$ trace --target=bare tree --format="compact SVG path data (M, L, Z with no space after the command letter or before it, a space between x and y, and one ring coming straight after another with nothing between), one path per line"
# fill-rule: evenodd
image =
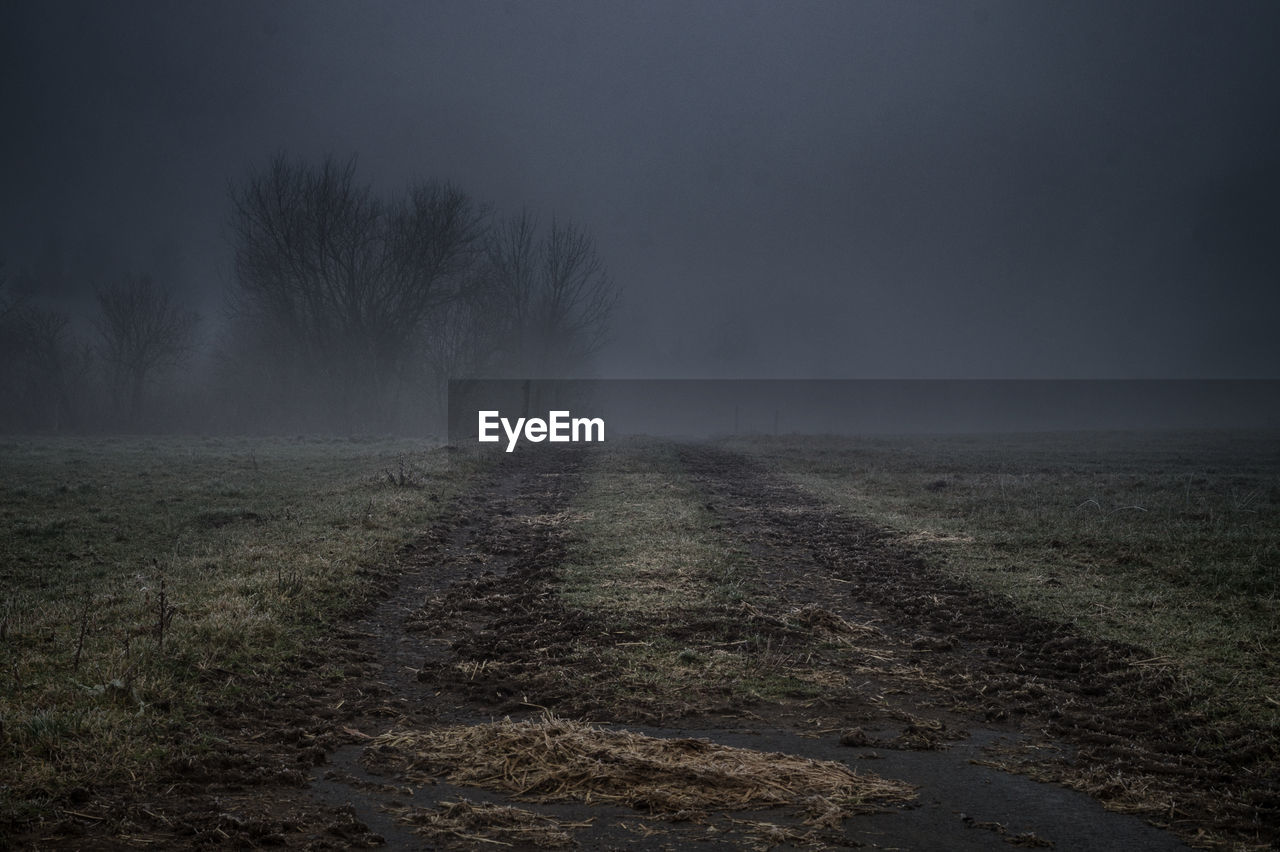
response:
M136 278L127 278L114 285L96 290L96 295L100 313L98 319L102 358L113 368L117 396L127 396L129 420L135 424L141 416L146 386L161 369L179 366L187 360L193 348L197 315L179 306L168 287L155 285L147 275Z
M495 299L505 321L502 336L512 369L527 375L551 376L577 373L606 341L617 292L586 230L554 221L541 237L536 217L525 210L494 227L487 247Z
M235 251L236 288L233 303L239 317L283 338L298 364L321 376L347 411L360 402L377 406L387 381L400 373L437 311L460 295L468 272L478 257L487 214L459 189L446 183L424 182L415 186L402 198L389 203L376 198L369 187L355 183L355 159L340 163L329 157L314 166L277 155L265 171L254 173L242 184L230 187L233 204L231 228Z
M426 381L432 391L433 414L442 423L447 415L447 392L449 379L484 375L493 372L504 325L488 279L478 273L476 278L465 287L461 297L450 302L437 311L423 334L420 356L413 360L425 373Z
M304 360L324 363L346 357L350 337L361 331L358 317L372 289L371 281L378 273L375 254L376 224L382 212L368 190L354 186L354 162L341 165L327 159L315 170L277 156L264 173L254 173L242 187L232 187L236 283L234 304L238 311L292 341Z
M490 274L487 279L489 309L499 316L493 344L506 364L505 372L516 375L528 374L524 364L533 360L537 330L534 318L539 270L536 217L526 209L497 223L491 231L487 246L487 255Z
M596 354L607 340L610 319L617 299L617 291L596 250L594 240L578 226L561 224L553 220L548 233L544 239L542 255L543 269L542 291L539 306L539 322L552 339L549 351L555 358L564 359L570 364L582 361Z

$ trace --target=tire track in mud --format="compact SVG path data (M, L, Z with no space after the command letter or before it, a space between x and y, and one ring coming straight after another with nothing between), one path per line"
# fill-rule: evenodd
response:
M578 467L562 467L553 488L539 486L538 474L512 466L504 469L502 483L477 495L434 530L417 557L434 565L400 609L400 621L424 640L413 645L425 660L417 670L415 689L429 683L431 714L400 720L425 727L484 722L504 714L536 716L541 709L602 722L630 721L628 728L659 737L696 737L758 751L790 753L822 761L850 762L850 753L833 737L818 739L789 730L789 723L813 714L795 707L760 706L745 731L739 709L710 710L695 703L676 702L662 718L710 727L635 727L646 715L640 708L602 701L618 672L610 666L610 647L662 637L685 639L763 634L779 647L800 653L809 639L767 601L713 617L705 624L656 622L633 625L634 636L597 616L564 605L558 594L559 571L574 520L564 514L584 477ZM450 797L521 808L573 828L573 845L594 849L669 849L695 842L704 850L772 848L781 836L826 848L887 840L899 848L928 848L944 832L952 836L948 848L977 850L989 847L985 831L971 832L956 815L937 810L922 820L916 812L883 811L893 823L863 823L864 815L822 834L793 815L741 813L711 813L680 817L590 803L527 803L472 787L461 789L441 780L415 791L401 785L414 756L357 743L335 751L328 785L316 784L335 804L352 803L354 816L389 840L391 848L412 848L416 840L384 810L387 806L437 812ZM978 767L968 773L959 755L957 779L991 772ZM806 613L821 618L816 606Z
M884 697L867 703L854 687L832 690L830 700L765 703L746 713L692 708L683 728L678 706L665 726L639 729L656 736L699 736L716 742L848 763L876 757L876 774L927 782L932 799L917 809L859 816L820 842L839 845L871 843L906 848L985 849L994 843L1041 844L1054 838L1092 848L1181 849L1174 839L1102 810L1079 794L1051 789L970 762L1001 732L985 728L968 737L963 725L982 716L951 710L952 695L933 695L915 679L895 676L905 658L912 667L931 654L877 601L856 593L858 580L831 571L833 551L873 560L882 558L880 534L823 514L820 506L731 454L683 448L679 459L719 510L728 544L758 560L772 594L754 597L741 612L721 614L707 625L664 625L661 631L684 635L717 634L736 617L743 633L762 633L786 653L805 653L804 625L816 630L871 621L876 627L857 641L871 657L858 676ZM582 457L537 456L507 461L490 486L471 495L421 543L418 558L434 566L394 608L395 618L379 613L383 636L393 636L397 620L412 638L384 648L384 657L412 647L399 670L415 682L396 690L400 698L416 689L421 712L395 721L413 726L485 722L502 715L535 715L540 708L605 722L636 721L635 709L595 701L595 685L617 676L593 649L653 638L650 634L627 636L595 616L564 606L556 591L559 570L573 526L566 512L583 481ZM315 787L335 804L351 804L353 816L388 838L390 848L413 848L418 840L384 811L385 806L436 808L450 796L499 805L514 804L499 794L443 783L413 790L398 786L397 758L357 743L332 753L333 770ZM722 816L706 815L703 829L653 821L641 839L623 828L636 813L584 804L522 805L553 819L594 823L573 833L576 844L586 848L663 848L682 833L705 848L737 848L750 839ZM815 736L807 720L816 712L898 734L864 743L891 753L845 748L832 732ZM833 539L813 538L812 520ZM389 727L385 722L364 732L377 733Z
M595 616L564 606L557 593L558 574L574 520L564 514L582 481L581 469L566 467L553 476L515 465L435 529L418 556L435 566L400 607L399 620L409 631L420 661L412 690L427 687L421 701L430 711L399 721L427 726L488 721L499 715L535 715L540 708L604 722L637 721L634 708L595 701L594 684L616 676L595 649L654 638L649 632L627 637ZM943 751L944 741L964 738L956 715L923 701L919 684L894 681L895 661L919 652L887 631L874 630L857 638L874 660L862 675L888 694L889 704L864 701L855 688L833 689L830 700L765 702L747 713L690 706L688 719L674 706L665 727L629 728L660 737L693 736L724 744L852 764L874 757L876 775L929 780L931 800L914 809L861 815L811 843L841 846L871 843L902 848L986 849L997 843L1040 844L1055 837L1088 848L1183 848L1129 818L1106 814L1084 796L1064 790L1043 792L1041 785L969 762L999 732L983 730ZM728 544L751 552L768 572L771 595L754 597L741 611L717 614L706 624L663 624L634 628L691 638L718 635L726 628L768 636L776 649L799 655L814 647L803 628L822 631L870 618L888 627L879 608L841 606L849 584L834 583L790 524L815 508L787 490L770 491L765 503L777 510L773 525L722 501L715 480L732 474L741 460L727 453L705 458L688 448L680 458L724 512ZM397 786L404 754L381 753L357 743L334 752L328 792L335 804L352 803L354 816L386 837L391 848L412 848L417 840L382 809L387 805L434 809L451 797L498 805L516 804L499 794L442 782L415 790ZM579 848L669 848L693 841L706 850L772 846L725 815L707 814L688 827L648 816L644 835L635 835L636 811L574 803L521 805L523 809L570 824L592 823L572 833ZM816 711L846 722L851 719L902 730L897 736L867 743L891 753L845 748L833 731L815 734L807 723ZM1046 814L1040 835L1029 831L1030 814ZM804 829L777 814L773 830ZM952 725L949 730L930 725L943 717Z
M565 511L582 484L584 453L570 449L561 452L547 451L501 461L492 486L468 499L466 508L438 526L421 557L432 566L406 600L401 622L415 652L409 664L416 670L416 683L427 685L434 696L454 699L452 707L437 702L442 719L468 721L480 709L502 712L528 711L526 677L539 671L536 658L521 664L515 658L531 650L513 640L531 633L547 635L588 629L581 619L569 625L549 586L564 555L567 530Z
M451 798L510 805L502 795L446 783L408 788L367 739L393 728L432 728L550 710L600 722L637 721L632 709L600 702L614 673L593 650L633 639L594 615L564 606L556 583L575 522L569 512L587 473L588 451L542 449L501 458L403 554L397 574L382 579L384 597L301 660L302 686L261 706L236 708L221 721L229 740L224 754L206 766L175 768L169 795L133 804L131 834L170 846L224 843L312 848L422 848L430 845L385 810L390 807L433 807ZM738 455L705 447L681 446L678 457L705 494L728 545L757 562L773 592L710 624L669 627L693 635L739 620L737 629L764 634L799 653L808 641L798 628L826 628L823 612L876 627L867 650L926 669L947 688L934 691L875 662L821 710L843 720L902 729L896 741L867 741L890 752L842 747L837 733L802 732L797 707L756 706L750 714L700 710L670 726L637 729L658 736L696 736L727 744L855 764L874 757L876 774L911 779L913 773L943 775L932 789L939 797L915 810L857 817L843 827L843 841L911 848L989 849L1004 830L983 808L994 794L1015 815L1034 783L970 762L997 727L1048 728L1078 747L1077 763L1127 767L1136 753L1160 766L1192 767L1179 781L1200 785L1200 767L1179 751L1158 752L1144 739L1146 715L1128 719L1109 695L1143 695L1152 685L1150 671L1125 674L1136 651L1088 643L1061 626L1027 622L958 584L948 583L880 531L832 510ZM530 810L561 821L594 820L573 836L581 848L669 848L696 841L702 849L741 848L748 835L733 834L732 821L685 826L649 821L638 835L636 811L576 803L529 806ZM1059 838L1106 836L1136 848L1176 848L1169 837L1115 815L1089 812L1070 791L1040 793L1024 808L1059 808L1069 818L1095 823L1074 833L1064 824ZM976 734L944 751L906 751L937 748L967 724ZM887 703L867 702L857 691L864 681L887 696ZM944 738L928 723L940 718L951 726ZM1092 733L1121 738L1090 744Z
M546 708L581 714L589 711L580 699L581 678L601 677L586 661L576 659L575 649L597 637L618 638L602 620L563 605L555 588L572 526L567 510L583 484L583 470L589 451L570 449L528 453L529 458L502 461L506 484L478 499L475 510L457 519L442 544L430 551L436 567L427 586L419 590L407 629L424 640L425 656L419 655L417 679L433 688L443 722L472 722L499 714L534 712Z
M430 805L450 795L492 802L496 797L460 790L440 781L425 791L399 784L366 758L364 740L394 727L420 728L443 724L487 721L493 714L530 710L516 672L497 666L504 640L525 619L545 621L546 585L564 554L562 513L581 485L582 452L571 449L505 457L415 544L410 570L394 593L356 625L380 661L392 698L377 715L351 720L361 735L329 755L330 768L313 779L313 796L332 805L348 808L357 822L373 829L389 849L424 848L426 842L390 815L389 809Z
M390 802L415 800L409 788L367 771L360 760L367 737L395 726L427 727L455 717L473 722L503 702L467 693L478 687L453 665L467 660L447 643L466 644L466 635L487 636L507 616L502 605L486 615L484 601L498 604L491 590L522 585L512 579L528 575L544 579L562 556L561 525L542 522L562 511L580 484L581 454L571 451L514 454L484 471L398 559L396 566L372 569L372 604L364 604L291 663L291 684L279 686L215 669L208 676L244 682L246 699L209 708L209 733L220 745L206 758L167 766L152 787L103 791L97 804L111 817L69 818L52 824L29 841L39 849L53 845L71 848L186 848L209 845L272 846L313 849L386 848L420 849L428 844L383 811ZM456 600L475 617L450 625L432 602ZM451 672L451 679L434 678L434 662ZM441 783L434 795L461 794ZM450 679L462 690L449 692Z
M1052 760L1029 758L1025 749L989 759L1041 778L1059 780L1119 809L1140 814L1189 838L1206 829L1238 843L1266 844L1280 841L1280 783L1275 742L1254 731L1216 728L1194 710L1194 699L1170 672L1141 664L1153 655L1140 648L1082 636L1069 625L1023 615L1012 607L944 575L886 531L830 507L742 455L703 445L681 447L680 460L709 497L709 505L764 566L770 580L793 601L813 600L845 616L869 621L897 640L938 689L907 681L889 689L922 713L945 711L975 724L1015 729L1064 746Z

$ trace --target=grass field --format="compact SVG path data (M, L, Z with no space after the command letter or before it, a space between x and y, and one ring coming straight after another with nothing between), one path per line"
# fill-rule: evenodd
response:
M1068 434L838 438L763 438L738 443L812 493L893 530L906 542L965 581L1004 596L1025 611L1072 623L1087 634L1132 643L1152 650L1152 665L1172 664L1215 697L1214 711L1280 732L1280 435L1250 433L1099 433Z
M289 658L310 638L370 593L373 580L394 564L395 554L449 499L464 473L419 443L400 441L221 439L11 439L0 444L0 762L0 816L16 819L91 786L146 778L156 767L217 746L201 720L208 705L246 699L244 680L287 690Z
M1115 655L1121 697L1134 669L1167 671L1195 702L1185 754L1197 756L1202 732L1212 761L1247 742L1262 755L1251 772L1268 772L1280 724L1280 439L1264 434L1113 434L1073 435L742 438L707 446L643 440L596 448L565 466L550 456L491 460L490 473L416 442L390 440L179 438L11 438L0 445L0 845L5 826L56 831L75 821L109 834L110 788L151 789L176 766L226 751L234 738L289 740L289 732L228 729L279 723L217 711L270 698L287 703L321 683L371 689L374 669L389 700L416 701L423 718L464 707L479 715L540 707L601 723L747 719L833 741L851 724L862 748L943 750L968 724L985 724L983 684L968 694L967 673L1004 684L1003 706L1046 722L1037 694L1063 695L1081 715L1117 709L1095 693L1075 697L1076 670L1021 672L1017 659L1059 657L1043 636L1114 640L1146 650ZM1229 811L1205 843L1231 849L1232 838L1272 836L1240 817L1251 803L1214 811L1212 798L1251 795L1261 786L1216 792L1198 781L1180 829L1186 837ZM295 660L357 614L363 619L361 652L369 661L408 641L409 655L354 673L321 652L319 668L294 672ZM957 635L980 635L983 625L1011 625L1016 657L990 663L986 638L971 648L930 632L929 615L946 606L957 616ZM347 731L383 718L326 698L312 729ZM151 827L161 838L171 824L199 825L208 803L196 784ZM1156 820L1164 798L1130 796L1127 790L1098 798ZM1054 633L1002 615L1010 609L1073 627ZM403 566L412 594L378 597ZM964 581L965 593L934 594L946 575ZM1162 755L1134 734L1143 762L1154 766ZM878 543L857 518L888 532L892 548ZM1153 789L1173 797L1182 778L1174 773ZM269 779L245 800L272 799ZM415 559L396 561L403 546L416 542ZM1166 718L1137 707L1133 719Z

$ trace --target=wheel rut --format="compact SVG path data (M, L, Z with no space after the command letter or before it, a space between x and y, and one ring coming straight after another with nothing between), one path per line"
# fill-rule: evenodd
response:
M403 555L396 576L384 581L383 595L300 661L301 685L259 706L234 709L220 720L228 740L220 766L176 767L170 789L132 807L134 835L173 846L225 843L313 848L488 848L498 838L518 849L550 841L588 849L765 849L777 846L982 850L1005 845L1100 849L1187 849L1177 837L1131 815L1105 811L1099 801L1118 802L1154 822L1189 832L1197 824L1259 838L1280 819L1265 786L1229 761L1230 745L1196 746L1197 721L1159 673L1137 666L1143 650L1082 638L1070 626L1028 618L944 575L885 531L830 507L740 454L706 445L681 444L672 451L703 501L715 534L755 578L748 598L698 624L619 623L566 605L558 592L562 566L576 535L575 500L591 477L611 475L590 451L540 449L497 459ZM682 743L694 752L725 746L827 761L918 788L911 806L869 807L817 830L794 814L765 810L650 813L638 802L535 801L476 786L457 786L385 747L387 736L548 718L547 713ZM620 673L607 662L618 647L668 641L745 650L748 636L762 666L780 660L832 676L821 692L729 707L691 700L661 712L602 700ZM491 815L514 806L543 833L483 834L479 828L421 836L409 819L463 807ZM1149 796L1140 802L1092 783L1104 776L1142 781ZM1209 790L1232 789L1226 805L1210 802ZM1168 801L1173 808L1156 814L1150 803Z
M891 533L827 505L743 456L703 444L683 447L680 457L731 536L757 560L770 588L795 603L814 602L845 618L874 625L901 666L867 682L891 695L884 705L890 718L899 713L937 719L990 741L972 759L1085 790L1114 809L1141 814L1154 824L1192 836L1202 827L1266 842L1280 821L1275 781L1265 776L1269 748L1247 730L1225 743L1194 710L1195 700L1170 672L1142 665L1153 656L1144 649L1082 636L1072 625L1026 616L1005 603L946 576ZM1085 848L1124 848L1111 813ZM1179 845L1170 835L1155 835L1161 843Z

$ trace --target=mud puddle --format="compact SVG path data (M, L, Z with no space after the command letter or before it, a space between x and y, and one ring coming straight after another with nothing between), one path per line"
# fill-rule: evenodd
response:
M857 772L869 771L915 785L917 800L908 807L883 807L842 821L839 831L814 831L783 811L729 811L670 818L610 805L526 803L484 789L441 781L417 786L366 769L362 748L348 745L334 753L326 777L313 783L316 795L338 806L351 805L353 788L361 791L355 814L385 839L387 849L422 849L423 840L391 813L408 808L431 809L459 801L516 806L573 828L569 833L576 848L676 848L696 840L699 848L770 848L774 845L764 828L793 832L793 842L778 845L829 848L841 846L904 849L988 850L1000 846L1103 850L1188 850L1176 837L1132 816L1110 813L1088 795L980 765L988 746L1008 742L1006 733L983 729L944 750L918 751L843 747L833 740L805 737L790 731L711 728L651 728L630 725L627 729L663 738L693 738L746 749L781 752L822 761L841 761ZM444 845L468 847L465 838Z
M1029 848L1108 850L1185 850L1189 848L1173 835L1155 828L1136 817L1110 813L1086 794L1001 771L975 762L986 760L988 747L1010 745L1017 739L1002 731L975 728L967 738L936 750L849 748L827 739L810 738L783 731L670 731L681 736L707 736L727 744L781 750L819 760L841 760L857 771L874 770L877 774L907 782L918 788L915 806L866 814L845 822L844 837L853 843L877 848L908 849L988 850L1004 844Z

